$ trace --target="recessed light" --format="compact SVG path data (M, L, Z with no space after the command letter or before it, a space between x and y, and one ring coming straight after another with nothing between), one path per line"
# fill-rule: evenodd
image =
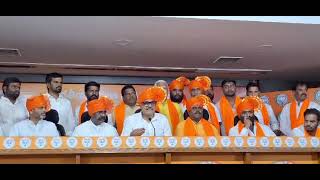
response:
M129 45L132 41L133 40L125 39L118 39L120 40L115 40L113 43L119 46L125 46Z

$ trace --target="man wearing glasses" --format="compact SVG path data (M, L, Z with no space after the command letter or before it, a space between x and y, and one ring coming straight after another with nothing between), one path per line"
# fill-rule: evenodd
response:
M152 87L143 91L140 95L138 99L138 104L139 102L141 108L141 112L132 115L126 118L124 122L124 127L121 136L172 136L171 129L167 118L163 115L155 112L156 106L157 102L165 101L166 95L163 89L159 87Z

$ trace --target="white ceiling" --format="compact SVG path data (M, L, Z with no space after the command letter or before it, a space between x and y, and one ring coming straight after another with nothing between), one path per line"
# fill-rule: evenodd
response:
M46 73L50 71L56 71L66 74L101 75L156 76L174 77L180 75L193 76L199 74L205 74L215 78L262 79L290 80L303 79L316 80L320 78L318 71L320 67L320 24L303 24L223 20L156 17L128 17L124 16L116 17L49 17L0 17L0 48L18 48L23 56L19 57L8 57L0 56L1 64L12 65L32 63L33 69L0 67L0 72L7 73ZM212 64L212 61L221 56L237 56L244 57L239 62L232 64ZM125 46L116 45L117 40L128 40L129 44ZM161 69L149 68L143 69L139 66L150 67L165 67ZM196 72L196 68L206 68L204 72ZM259 70L266 70L266 73L258 74ZM188 68L185 72L181 72L181 67ZM229 71L233 69L240 69L241 72ZM177 69L168 69L176 66ZM265 47L261 45L273 45Z

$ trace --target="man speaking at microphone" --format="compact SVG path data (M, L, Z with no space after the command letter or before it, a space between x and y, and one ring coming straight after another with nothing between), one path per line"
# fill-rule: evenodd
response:
M141 93L138 99L138 103L139 103L141 108L141 112L132 115L126 118L124 122L124 127L121 136L172 136L171 129L167 118L163 115L155 112L156 107L156 103L159 102L164 101L166 97L166 94L164 89L160 87L152 87L148 88Z

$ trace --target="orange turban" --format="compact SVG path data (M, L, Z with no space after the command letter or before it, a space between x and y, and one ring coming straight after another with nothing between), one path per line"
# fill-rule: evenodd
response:
M207 76L198 76L194 79L196 80L192 80L189 86L189 88L190 92L193 88L194 89L198 88L202 90L206 90L210 88L211 84L211 79Z
M138 102L140 104L148 100L159 102L164 101L166 98L166 92L162 87L154 86L146 89L139 95Z
M241 102L237 107L237 113L239 117L241 115L243 111L254 111L260 108L261 106L261 104L257 98L250 96L247 97L241 101Z
M27 110L30 112L36 108L39 108L44 107L48 112L50 109L50 103L48 99L45 95L42 95L38 96L33 96L27 99L26 104Z
M205 105L205 101L204 98L203 98L199 96L195 96L197 97L193 97L188 100L187 99L186 107L188 111L190 111L192 107L197 105L203 107Z
M97 112L102 111L108 111L106 112L110 113L114 105L113 101L107 97L100 97L99 99L95 99L88 102L87 107L89 116L91 116Z
M190 84L190 80L183 76L181 76L171 82L169 88L170 91L174 90L172 89L177 89L184 90L184 86L188 86Z
M186 86L181 82L177 80L173 80L170 84L169 89L171 91L174 89L184 90L184 86Z

